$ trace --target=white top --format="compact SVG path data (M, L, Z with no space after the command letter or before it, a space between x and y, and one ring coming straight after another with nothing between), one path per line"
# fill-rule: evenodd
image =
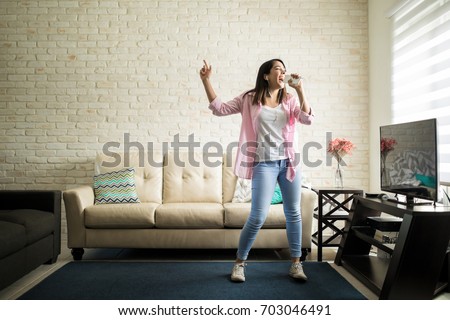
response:
M258 143L256 161L275 161L289 158L285 154L284 141L282 135L282 129L286 126L287 120L287 116L281 104L274 108L266 106L263 106L258 118L257 137L257 141Z

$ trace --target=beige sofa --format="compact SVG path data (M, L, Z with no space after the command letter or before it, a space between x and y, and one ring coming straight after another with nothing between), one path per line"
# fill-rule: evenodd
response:
M141 203L110 204L94 204L94 191L92 186L82 186L63 192L66 213L68 236L68 245L75 260L81 260L85 248L151 248L222 249L237 248L239 236L250 210L250 203L232 203L237 178L233 173L234 160L224 155L214 157L208 154L168 152L165 156L158 154L115 154L110 156L98 155L96 161L96 173L116 171L125 167L134 167L137 193ZM253 248L263 248L284 249L288 247L283 209L282 204L271 205L268 217L255 242ZM302 243L303 260L311 248L311 235L313 210L317 205L317 193L302 187L301 209L303 230Z

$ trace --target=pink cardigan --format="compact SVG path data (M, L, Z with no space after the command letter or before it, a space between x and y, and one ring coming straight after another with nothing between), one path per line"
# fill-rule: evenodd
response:
M253 105L252 101L253 97L253 93L243 94L223 104L218 96L210 103L209 108L215 116L224 116L239 113L241 113L242 117L241 128L234 172L239 177L247 179L252 179L253 167L256 155L257 127L257 119L262 107L261 102L257 105ZM300 159L295 159L295 149L293 144L295 133L295 120L307 125L311 124L314 117L312 110L309 115L300 109L298 98L288 94L287 98L282 102L282 106L288 118L287 125L282 129L282 134L285 144L286 155L292 165L288 167L287 178L290 182L295 178L296 166Z

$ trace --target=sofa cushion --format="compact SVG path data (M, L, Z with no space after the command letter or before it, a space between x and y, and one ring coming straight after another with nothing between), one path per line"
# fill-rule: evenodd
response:
M53 233L55 227L54 223L55 223L53 214L49 212L31 209L16 209L18 210L4 211L0 212L0 220L9 222L19 224L25 227L25 229L27 240L27 244L33 243L43 238L48 235Z
M170 203L166 204L163 204L156 209L156 228L181 228L185 229L194 228L223 228L224 214L224 210L222 204L210 203Z
M224 203L225 212L224 223L225 227L234 228L242 228L244 225L250 213L251 207L251 203ZM269 211L267 218L262 228L285 228L286 222L285 218L282 204L275 205L271 205Z
M128 204L115 204L91 205L84 210L85 216L85 227L90 228L117 229L154 228L155 224L155 210L159 204L155 203L144 203Z
M134 168L124 168L126 169L99 174L94 176L94 185L93 185L95 197L95 204L122 203L139 203L140 201L136 192L135 179L135 172Z
M98 152L95 163L95 174L99 174L123 169L131 167L135 169L135 183L138 196L141 202L147 202L162 203L162 190L163 160L163 156L161 152L142 152L117 153L113 153L110 155L106 155Z
M192 203L196 202L200 203L222 203L222 156L218 157L211 156L206 159L199 153L175 152L169 152L166 157L164 173L163 203L178 203L187 202Z
M25 228L23 225L5 221L0 221L0 259L9 255L25 247L27 242Z

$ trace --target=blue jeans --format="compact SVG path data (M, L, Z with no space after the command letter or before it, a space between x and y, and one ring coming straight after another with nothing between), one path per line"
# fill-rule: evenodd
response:
M255 163L253 170L252 187L252 195L251 212L240 234L239 245L237 253L237 258L241 260L246 260L250 250L256 238L258 232L263 225L266 219L277 182L278 181L282 195L284 212L286 219L286 229L291 258L297 258L301 257L301 250L302 228L300 208L301 192L301 176L298 171L293 182L286 179L288 160L278 160Z

